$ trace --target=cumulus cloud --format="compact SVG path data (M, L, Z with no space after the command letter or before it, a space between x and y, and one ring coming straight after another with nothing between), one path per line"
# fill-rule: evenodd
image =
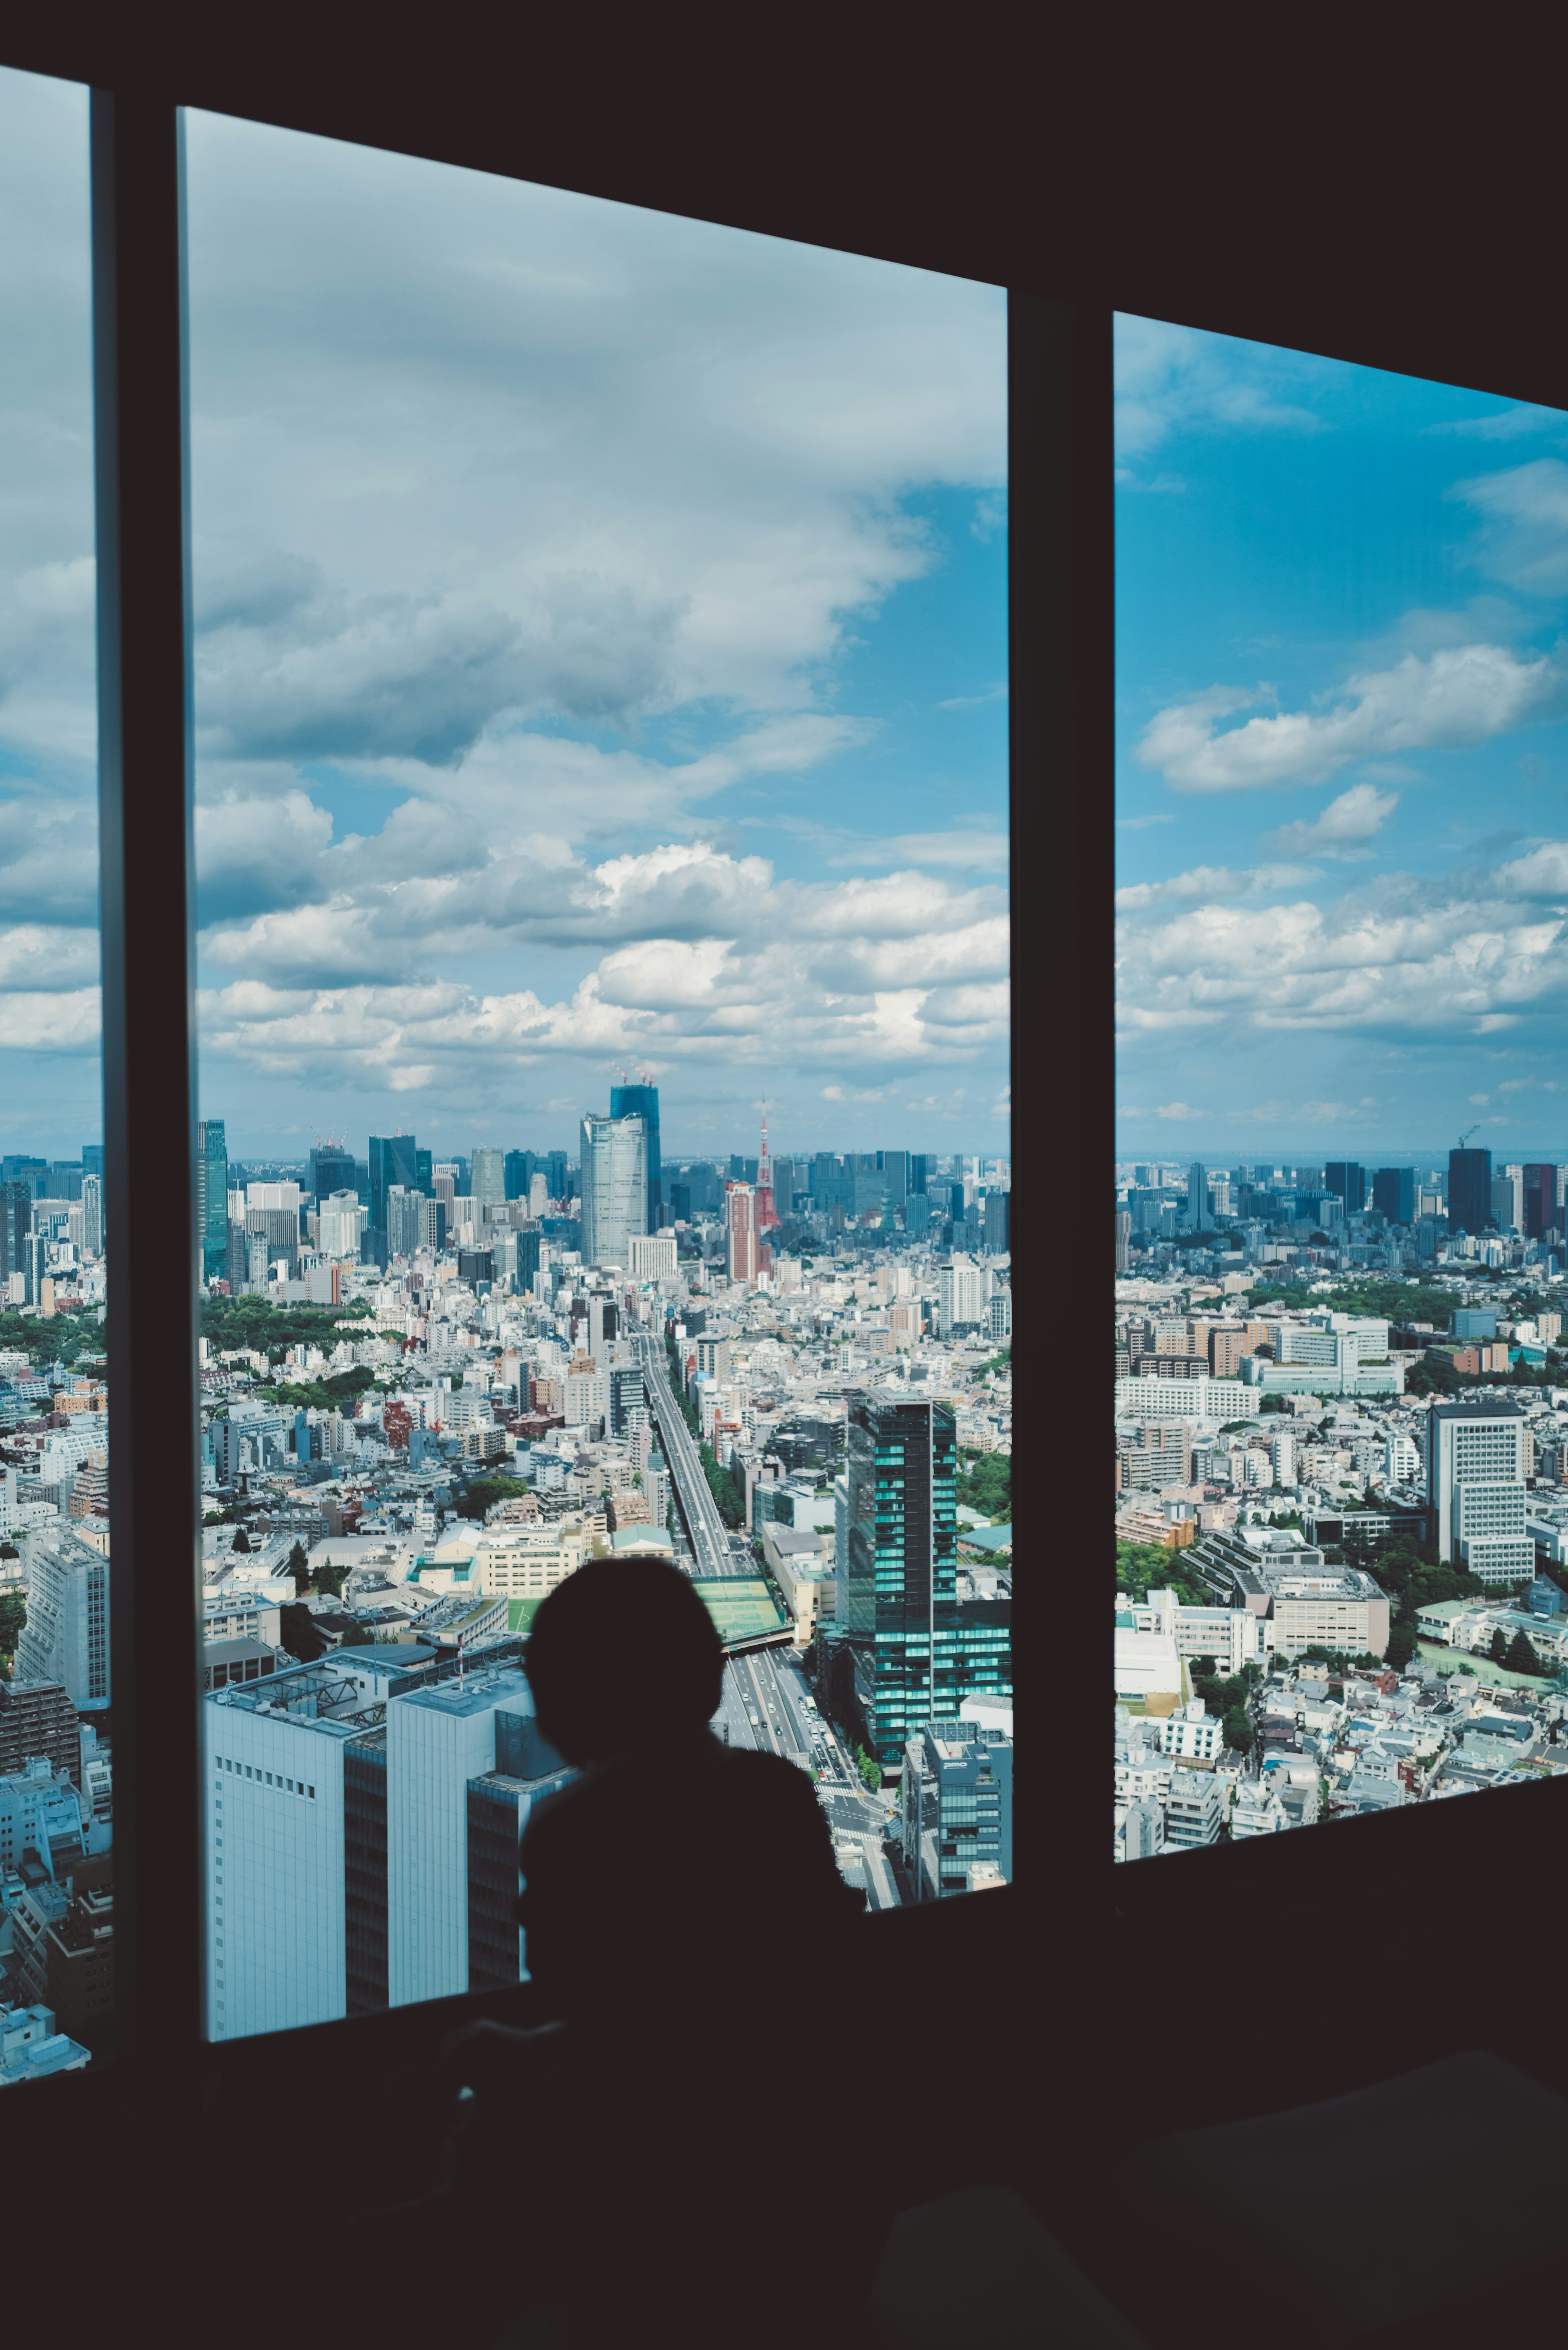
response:
M1397 875L1371 892L1349 894L1329 906L1301 899L1262 910L1216 900L1175 910L1134 909L1120 917L1118 959L1122 1026L1129 1036L1224 1027L1230 1035L1314 1030L1416 1037L1491 1035L1528 1020L1553 1023L1568 1009L1568 902L1550 903L1552 869L1568 870L1568 843L1550 843L1487 873L1467 870L1438 883Z
M1268 688L1215 688L1158 712L1146 729L1137 755L1179 791L1215 793L1277 785L1324 783L1351 760L1474 744L1524 723L1560 714L1568 698L1568 676L1559 657L1521 657L1499 645L1475 643L1439 650L1424 659L1412 653L1386 671L1353 676L1326 698L1333 706L1319 712L1291 712L1246 719L1240 726L1221 729L1220 722L1270 697Z
M1333 801L1314 821L1301 820L1279 828L1271 837L1271 845L1285 855L1343 855L1361 850L1375 838L1398 805L1398 794L1378 792L1371 782L1361 782L1350 787Z

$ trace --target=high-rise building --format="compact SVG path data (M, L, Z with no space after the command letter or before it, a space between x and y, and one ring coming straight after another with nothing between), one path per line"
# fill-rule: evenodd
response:
M504 1166L504 1197L507 1201L530 1199L532 1184L536 1163L535 1154L529 1150L514 1149L506 1152Z
M752 1186L730 1180L725 1187L724 1209L726 1244L726 1271L732 1281L755 1282L760 1269L759 1241L755 1224L755 1193Z
M1386 1216L1392 1224L1407 1225L1414 1222L1416 1214L1416 1175L1412 1168L1382 1168L1376 1170L1373 1180L1373 1207Z
M394 1184L389 1189L387 1201L387 1242L389 1257L413 1258L423 1244L424 1211L440 1204L426 1201L418 1190Z
M410 1191L419 1188L415 1137L400 1134L390 1138L370 1137L369 1142L370 1232L385 1235L387 1228L387 1193L395 1183Z
M909 1180L910 1154L904 1150L888 1150L878 1154L879 1168L886 1179L886 1188L896 1207L903 1207L910 1190Z
M415 1155L416 1184L422 1195L427 1199L433 1198L433 1153L429 1149L416 1149Z
M846 1537L835 1617L862 1659L862 1689L868 1688L867 1743L886 1772L901 1771L907 1742L930 1721L954 1719L965 1698L1012 1694L1011 1596L960 1600L956 1555L956 1424L950 1405L894 1402L862 1395L849 1398Z
M317 1227L317 1250L322 1256L334 1260L358 1260L362 1230L366 1227L367 1215L354 1189L344 1187L322 1200L318 1210Z
M947 1339L966 1330L979 1330L984 1322L992 1284L989 1270L957 1253L939 1267L938 1335Z
M1522 1231L1529 1238L1541 1238L1551 1230L1563 1228L1562 1204L1557 1192L1555 1164L1526 1163L1522 1170L1523 1214Z
M908 1157L907 1187L909 1195L918 1192L929 1195L929 1177L933 1180L935 1174L934 1162L929 1154L910 1153Z
M81 1156L84 1178L88 1175L95 1175L102 1181L105 1175L105 1146L101 1144L84 1144Z
M1189 1169L1187 1211L1187 1224L1191 1231L1203 1231L1212 1228L1212 1215L1210 1211L1206 1168L1200 1163L1195 1161Z
M106 1708L110 1700L109 1559L72 1533L62 1531L33 1543L28 1572L27 1617L18 1640L15 1668L18 1680L58 1681L78 1711Z
M1324 1189L1342 1201L1346 1217L1361 1213L1365 1206L1366 1184L1364 1169L1356 1162L1330 1162L1324 1169Z
M101 1256L104 1249L103 1180L95 1173L84 1175L82 1199L82 1225L84 1252L92 1256ZM226 1201L224 1212L225 1244L226 1250Z
M983 1245L988 1253L1007 1253L1010 1250L1010 1191L993 1186L985 1195L983 1234Z
M567 1154L561 1150L552 1150L545 1156L545 1171L548 1198L553 1201L564 1201L568 1196L567 1182Z
M472 1195L476 1204L481 1201L504 1202L507 1195L505 1186L505 1156L499 1147L482 1146L475 1149L472 1157L471 1179Z
M647 1230L646 1131L641 1115L599 1117L589 1112L581 1120L582 1205L580 1250L584 1265L625 1266L629 1263L629 1238Z
M1504 1583L1531 1575L1535 1566L1533 1539L1527 1531L1525 1482L1528 1435L1522 1413L1514 1405L1434 1404L1426 1418L1427 1492L1432 1537L1440 1562L1463 1565L1483 1581Z
M659 1093L657 1086L645 1079L610 1087L610 1118L617 1118L638 1117L643 1120L646 1141L646 1179L648 1192L648 1210L643 1230L651 1232L660 1229L662 1190Z
M1449 1152L1448 1214L1451 1232L1462 1229L1469 1234L1482 1232L1490 1218L1491 1155L1489 1149L1457 1148Z
M196 1216L202 1280L224 1276L227 1269L228 1236L228 1169L224 1120L210 1119L197 1124L197 1188Z
M1525 1197L1522 1168L1505 1168L1501 1173L1493 1176L1490 1188L1490 1220L1502 1232L1524 1231Z
M1118 1275L1127 1273L1130 1263L1130 1243L1132 1225L1131 1213L1126 1211L1116 1211L1116 1271Z
M319 1139L309 1153L307 1178L308 1191L319 1205L334 1192L356 1188L356 1160L352 1152L342 1140Z
M0 1185L0 1278L26 1272L26 1243L31 1229L33 1195L31 1185L22 1180L9 1180Z

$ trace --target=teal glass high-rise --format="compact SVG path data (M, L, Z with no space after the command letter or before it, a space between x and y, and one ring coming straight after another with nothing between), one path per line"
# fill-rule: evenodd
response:
M197 1124L197 1222L201 1236L202 1281L226 1275L228 1269L228 1170L224 1120L210 1119Z
M891 1402L863 1395L850 1399L847 1436L847 1534L837 1600L837 1624L857 1653L868 1746L886 1774L901 1771L907 1740L929 1721L955 1720L966 1697L1010 1698L1012 1691L1011 1598L972 1596L956 1562L956 1415L949 1404Z

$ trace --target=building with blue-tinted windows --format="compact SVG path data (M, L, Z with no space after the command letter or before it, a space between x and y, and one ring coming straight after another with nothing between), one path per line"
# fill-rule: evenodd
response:
M610 1118L640 1117L644 1123L648 1196L647 1232L658 1232L662 1220L662 1190L658 1087L649 1083L612 1085L610 1091Z

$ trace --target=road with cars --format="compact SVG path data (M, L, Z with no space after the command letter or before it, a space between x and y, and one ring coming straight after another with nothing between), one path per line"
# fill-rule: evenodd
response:
M753 1573L748 1554L737 1554L705 1476L696 1441L670 1387L664 1347L656 1337L642 1336L637 1339L647 1397L675 1488L678 1512L690 1541L693 1563L691 1571L702 1577Z

